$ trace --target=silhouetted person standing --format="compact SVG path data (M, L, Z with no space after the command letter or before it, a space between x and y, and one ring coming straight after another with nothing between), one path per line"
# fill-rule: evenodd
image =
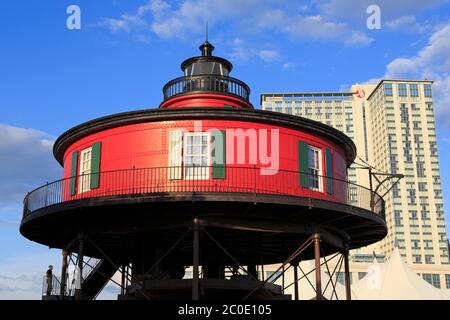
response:
M52 284L52 280L53 276L52 274L53 266L51 265L49 265L49 268L46 273L46 281L47 285L46 292L47 295L51 295L52 289L53 289Z

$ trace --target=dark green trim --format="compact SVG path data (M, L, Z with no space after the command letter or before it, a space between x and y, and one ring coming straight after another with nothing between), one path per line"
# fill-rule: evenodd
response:
M325 152L326 172L326 190L328 194L333 194L333 182L332 157L332 153L330 149L326 147Z
M218 179L224 179L226 176L226 130L214 130L212 136L212 174L213 178ZM222 150L222 157L218 159L215 159L216 155L216 150ZM220 140L215 138L220 136Z
M76 194L77 181L77 177L78 157L78 151L74 151L72 154L71 169L70 189L70 195L73 196Z
M92 154L91 163L91 172L90 185L90 189L94 189L99 187L100 179L100 166L101 146L101 142L97 142L92 145L92 151L91 156Z
M298 154L299 176L299 181L300 185L304 187L309 188L310 184L308 173L308 145L307 143L302 141L298 141Z

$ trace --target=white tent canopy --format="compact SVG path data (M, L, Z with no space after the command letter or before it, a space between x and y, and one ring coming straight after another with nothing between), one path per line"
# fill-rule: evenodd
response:
M369 267L367 275L352 286L352 298L359 300L450 300L450 296L443 290L436 288L424 280L413 271L404 263L397 247L395 248L389 260L383 264L379 264L375 263Z

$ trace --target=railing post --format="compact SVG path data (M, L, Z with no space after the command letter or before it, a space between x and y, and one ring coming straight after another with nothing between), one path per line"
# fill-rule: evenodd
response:
M49 186L48 180L46 183L44 196L45 200L44 198L45 207L49 206L48 205L48 184Z
M369 166L368 173L369 171L369 175L370 193L370 207L372 212L374 212L374 196L373 189L372 174L372 170Z
M135 166L133 166L132 169L132 194L134 195L135 188L134 183L135 185Z
M256 196L256 180L257 172L256 174L257 168L257 167L255 164L253 169L254 171L254 192Z

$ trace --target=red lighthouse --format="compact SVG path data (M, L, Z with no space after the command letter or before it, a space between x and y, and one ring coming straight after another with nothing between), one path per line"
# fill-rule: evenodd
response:
M24 212L20 230L26 238L54 248L62 248L64 255L60 291L50 295L64 298L93 299L116 272L122 272L120 299L237 299L288 299L282 287L257 278L257 266L278 263L293 267L296 275L299 260L316 259L316 297L321 300L320 267L322 257L339 252L348 263L348 250L376 242L386 235L383 198L367 189L347 182L347 168L355 159L356 149L350 138L329 126L304 118L254 109L249 99L250 89L245 83L230 76L232 65L228 60L212 55L214 47L207 41L200 46L201 55L188 59L181 64L183 76L170 81L163 88L164 100L158 109L148 109L105 116L76 126L60 136L54 144L54 155L64 169L64 178L31 191L24 200ZM68 256L77 264L76 290L72 292L67 279ZM192 269L192 279L186 279L186 268ZM350 299L349 281L347 276L347 292ZM94 266L87 257L96 258Z

